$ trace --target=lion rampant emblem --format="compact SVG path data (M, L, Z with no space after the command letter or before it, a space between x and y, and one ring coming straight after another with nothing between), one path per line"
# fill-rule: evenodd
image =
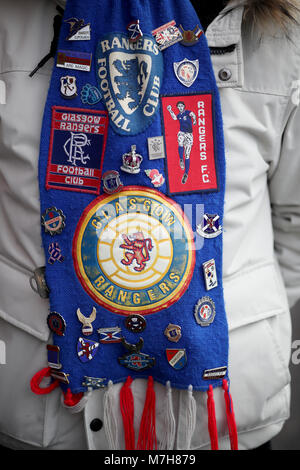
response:
M146 62L144 61L139 62L138 58L132 58L134 59L122 60L118 59L113 62L114 66L121 75L116 76L114 79L115 84L118 86L119 93L116 94L116 97L120 100L129 99L133 100L128 103L128 106L131 110L139 106L140 103L143 96L143 87L146 80L148 76L148 67Z
M132 265L133 261L135 260L138 266L133 267L135 271L139 272L144 270L146 266L146 262L150 260L150 251L152 250L153 246L151 238L144 238L143 232L138 232L133 235L131 240L127 235L123 234L122 237L125 243L121 244L119 247L129 251L125 251L125 259L120 260L122 264L127 266Z

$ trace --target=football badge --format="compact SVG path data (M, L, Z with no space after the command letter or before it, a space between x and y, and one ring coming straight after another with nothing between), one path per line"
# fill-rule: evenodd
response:
M152 123L159 108L159 97L163 74L163 58L153 37L145 34L134 43L127 34L117 33L109 33L99 41L96 53L98 87L103 94L103 101L107 108L110 119L110 124L116 133L123 135L135 135L141 133Z
M174 71L177 78L184 86L189 87L194 83L198 75L199 71L199 60L197 59L192 61L192 60L185 59L181 61L173 63Z
M61 84L60 88L60 92L63 97L67 99L72 99L76 97L77 96L77 92L76 77L67 75L68 76L61 77L60 80Z
M77 354L81 362L85 363L93 359L98 351L99 343L97 342L81 338L78 339L77 348Z
M121 331L120 327L117 326L115 327L99 328L97 331L100 337L100 343L106 344L109 343L118 343L122 342L122 339L120 335Z
M194 314L197 323L201 326L205 327L210 325L214 320L216 312L215 307L215 305L213 301L210 297L206 296L198 300L198 301L195 307Z
M102 177L103 185L103 190L108 194L112 194L117 192L121 190L123 186L123 183L121 182L119 172L115 171L116 170L112 170L104 173Z
M179 43L185 46L192 46L196 44L203 33L203 30L201 30L198 24L193 30L184 30L182 24L181 26L180 24L179 29L183 37L183 39Z
M177 325L173 324L169 324L165 330L164 333L168 340L172 342L176 342L177 343L180 339L182 335L181 331L181 327Z
M175 20L173 20L168 23L163 25L152 31L153 36L154 36L159 48L161 51L169 47L182 40L182 35L178 28L177 29Z
M127 25L127 29L130 34L130 39L129 37L130 42L135 42L143 36L139 23L139 20L134 20Z
M53 236L54 235L60 234L63 230L65 226L65 216L61 210L53 206L54 207L48 208L47 208L45 212L42 214L41 219L42 226L43 226L46 233L48 233Z
M73 17L73 18L63 21L70 24L70 30L68 35L66 39L70 41L75 41L90 40L91 36L91 34L90 23L86 24L84 20Z
M92 324L93 322L96 318L96 309L97 308L93 307L92 311L89 317L85 317L81 312L79 308L77 310L77 315L78 319L82 324L82 334L86 335L87 336L91 335L93 332L93 328Z
M166 354L168 362L172 368L173 367L175 370L179 370L183 368L187 363L187 358L185 349L166 349Z
M66 328L66 324L64 319L59 313L55 312L50 312L50 313L47 318L47 323L50 330L59 336L64 336L64 335Z
M85 104L92 106L100 102L102 98L102 94L101 93L96 86L91 85L88 83L86 83L81 90L80 94L82 103Z
M165 180L165 179L161 173L156 169L153 169L149 170L145 170L146 175L149 177L153 186L157 188L162 186L164 184Z
M216 264L214 259L212 259L204 263L203 262L203 267L204 277L207 291L208 290L210 290L218 286L217 274L216 269Z
M201 223L197 225L197 233L201 236L205 238L214 238L221 234L222 230L222 226L220 224L220 216L217 214L204 214Z

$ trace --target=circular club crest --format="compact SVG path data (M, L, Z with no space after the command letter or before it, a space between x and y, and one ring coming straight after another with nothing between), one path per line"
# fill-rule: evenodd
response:
M214 320L216 312L215 307L215 305L213 301L210 297L206 296L198 300L198 301L195 307L194 315L197 323L202 326L207 326L211 324Z
M171 200L156 190L135 186L126 188L117 194L101 196L93 201L85 210L77 226L73 242L73 254L75 270L83 287L96 302L112 312L127 315L138 313L143 315L156 312L169 307L181 297L191 281L195 262L195 256L192 230L180 207Z

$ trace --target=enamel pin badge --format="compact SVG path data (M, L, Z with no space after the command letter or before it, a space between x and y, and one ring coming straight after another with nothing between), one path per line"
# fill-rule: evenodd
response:
M82 324L82 334L88 336L92 334L93 332L93 328L92 324L93 322L96 318L96 309L97 308L93 307L92 311L89 317L85 317L81 312L79 308L77 310L77 315L78 319Z
M212 259L203 263L203 267L204 277L207 291L208 290L210 290L218 286L216 267L215 261L216 260Z
M67 99L72 99L76 97L77 96L77 92L76 77L67 75L60 78L60 82L61 84L60 88L60 92L63 97Z
M195 307L194 314L196 321L200 326L205 327L210 325L214 321L216 312L215 308L215 304L211 298L207 296L205 296L198 300L198 301Z
M77 41L90 40L91 38L91 32L90 23L86 24L84 20L73 17L69 19L64 21L64 22L69 24L70 26L70 30L68 35L66 39L69 41Z
M182 61L173 63L174 71L177 78L184 86L189 87L194 83L198 75L199 71L199 61L198 59L194 60L183 59Z

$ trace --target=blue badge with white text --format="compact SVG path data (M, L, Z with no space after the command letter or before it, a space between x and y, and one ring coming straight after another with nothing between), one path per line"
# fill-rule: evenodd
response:
M110 123L118 134L125 135L135 135L145 130L152 122L159 107L159 96L163 73L163 57L153 37L145 35L134 43L130 42L128 35L120 33L111 33L99 40L96 52L96 63L99 88L103 96L103 100L109 113Z

